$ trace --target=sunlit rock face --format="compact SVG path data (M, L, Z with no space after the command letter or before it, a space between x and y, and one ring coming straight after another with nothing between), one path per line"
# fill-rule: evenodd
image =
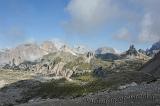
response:
M3 52L0 56L0 63L3 64L3 63L6 64L14 65L18 65L24 61L33 61L41 57L46 54L47 54L46 51L45 51L41 49L40 48L37 44L23 44L21 45L20 45L15 48L10 49L7 51Z
M17 47L9 49L4 50L2 51L1 49L0 56L0 64L7 64L14 65L18 65L23 62L26 61L33 61L37 59L42 57L43 56L49 54L47 53L57 52L57 48L55 46L53 42L49 41L46 41L44 42L40 45L39 45L35 43L30 43L18 45Z

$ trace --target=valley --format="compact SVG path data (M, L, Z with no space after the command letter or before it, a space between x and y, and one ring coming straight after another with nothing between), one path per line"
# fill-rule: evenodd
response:
M41 57L31 61L27 60L20 63L15 63L17 60L17 58L12 57L11 62L9 60L7 64L2 64L0 71L0 88L1 86L0 95L0 105L4 106L17 105L25 103L28 103L27 106L32 106L34 102L38 104L38 102L48 100L58 105L56 99L67 106L69 103L64 101L69 99L74 104L78 100L79 102L85 100L90 103L84 102L87 106L93 103L93 104L97 103L95 99L92 100L90 96L88 99L88 95L93 95L93 98L97 97L101 101L106 101L105 104L111 103L113 106L112 102L108 102L107 97L101 98L96 96L102 93L100 92L105 92L110 94L101 94L104 95L113 95L112 92L121 92L134 87L138 87L144 84L148 86L159 79L156 74L153 74L142 68L147 66L151 63L156 65L152 67L155 73L159 72L156 67L159 66L159 61L157 57L160 54L156 54L153 59L149 56L143 54L139 52L131 45L129 49L121 54L118 54L114 52L109 51L101 52L102 48L98 52L86 51L82 53L75 49L68 47L65 45L60 48L55 48L46 54L42 55ZM51 47L55 47L53 43L46 44L45 49ZM24 48L19 52L18 56L23 60L24 55L20 55L25 48ZM12 55L16 55L13 51ZM137 96L137 98L141 98L141 96ZM159 99L159 96L154 97ZM151 98L149 95L147 99ZM31 44L29 48L32 48ZM153 102L151 99L151 104ZM38 49L34 49L35 51ZM105 100L102 98L106 98Z

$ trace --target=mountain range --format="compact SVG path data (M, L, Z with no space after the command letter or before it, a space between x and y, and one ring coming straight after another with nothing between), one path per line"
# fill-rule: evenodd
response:
M107 47L102 47L95 50L90 49L84 46L78 46L75 48L73 48L61 42L44 41L44 42L40 44L32 43L22 44L17 46L17 47L9 49L6 49L0 50L0 63L1 65L6 64L13 64L17 65L25 61L33 61L42 57L50 53L60 52L58 51L70 53L76 56L87 53L88 52L92 52L100 57L103 57L107 59L117 59L121 57L126 58L132 58L137 57L137 58L141 57L150 56L154 56L160 49L160 41L152 45L152 47L146 51L141 49L137 51L132 44L128 50L129 51L124 52L120 54L116 52L113 48Z

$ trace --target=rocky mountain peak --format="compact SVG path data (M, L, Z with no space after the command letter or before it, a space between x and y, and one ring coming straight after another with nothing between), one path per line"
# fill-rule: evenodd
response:
M131 55L137 56L138 54L138 52L134 46L135 45L131 45L126 53L128 55L133 56Z

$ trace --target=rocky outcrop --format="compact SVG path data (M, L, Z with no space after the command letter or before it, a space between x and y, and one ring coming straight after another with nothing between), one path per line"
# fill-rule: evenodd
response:
M94 57L94 53L90 52L88 52L85 57L85 61L86 63L90 63L91 59Z
M71 75L72 77L73 71L72 70L64 68L64 65L67 63L61 62L54 64L51 63L47 64L43 64L35 65L37 66L33 68L36 73L42 74L48 76L50 76L58 78L64 78L68 80L70 80Z
M62 77L67 79L68 80L69 80L73 73L73 71L69 69L65 69L64 67L65 63L61 62L57 64L56 64L53 69L50 70L48 74L55 75L55 77Z

